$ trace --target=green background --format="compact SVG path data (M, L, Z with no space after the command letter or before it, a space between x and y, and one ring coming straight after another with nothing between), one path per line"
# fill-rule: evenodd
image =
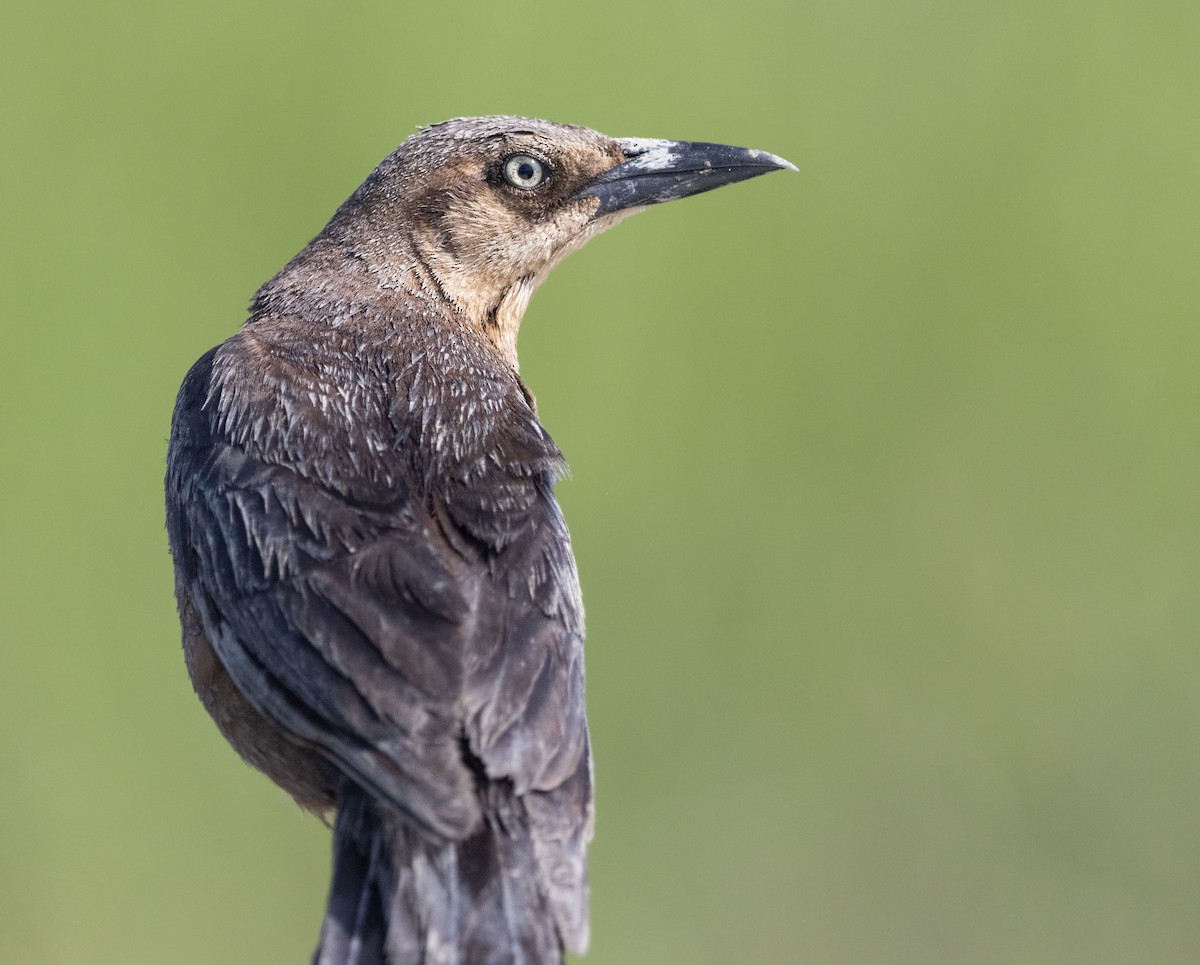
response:
M1200 296L1200 6L1165 2L814 2L517 4L22 4L6 11L0 62L3 345L0 357L0 962L292 964L308 960L327 887L328 832L229 751L191 693L181 658L160 502L165 443L175 389L194 358L238 328L251 293L321 227L334 208L415 125L464 113L522 113L587 124L611 134L723 141L779 152L801 168L654 210L621 226L560 267L532 303L521 340L523 371L575 473L559 490L575 539L589 613L589 701L599 776L590 964L1190 962L1200 960L1200 457Z

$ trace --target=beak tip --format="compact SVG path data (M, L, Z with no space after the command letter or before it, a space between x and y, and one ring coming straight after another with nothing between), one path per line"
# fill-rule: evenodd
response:
M794 164L787 160L779 156L762 151L764 161L771 164L779 169L786 169L799 172L799 168Z

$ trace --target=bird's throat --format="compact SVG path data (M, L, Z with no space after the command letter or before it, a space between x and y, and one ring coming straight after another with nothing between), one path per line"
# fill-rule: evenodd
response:
M527 307L542 278L531 275L521 278L506 289L492 311L482 319L481 328L505 360L515 371L519 371L517 344L520 325Z

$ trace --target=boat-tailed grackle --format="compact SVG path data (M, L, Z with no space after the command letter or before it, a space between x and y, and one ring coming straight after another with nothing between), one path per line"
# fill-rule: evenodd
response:
M584 710L583 611L569 536L551 489L566 467L518 373L516 342L521 317L536 287L566 255L631 212L792 165L765 152L712 144L607 137L582 127L514 117L461 118L422 129L386 158L310 243L256 293L243 330L204 355L187 374L174 411L166 476L167 518L187 667L202 702L239 754L319 815L336 811L332 883L315 965L545 965L588 943L586 848L592 834L592 769Z

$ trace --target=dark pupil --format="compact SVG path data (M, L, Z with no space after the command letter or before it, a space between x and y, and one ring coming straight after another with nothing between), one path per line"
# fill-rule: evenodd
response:
M533 179L535 175L535 170L534 165L530 162L526 161L519 164L518 169L518 179L522 181L528 181Z

